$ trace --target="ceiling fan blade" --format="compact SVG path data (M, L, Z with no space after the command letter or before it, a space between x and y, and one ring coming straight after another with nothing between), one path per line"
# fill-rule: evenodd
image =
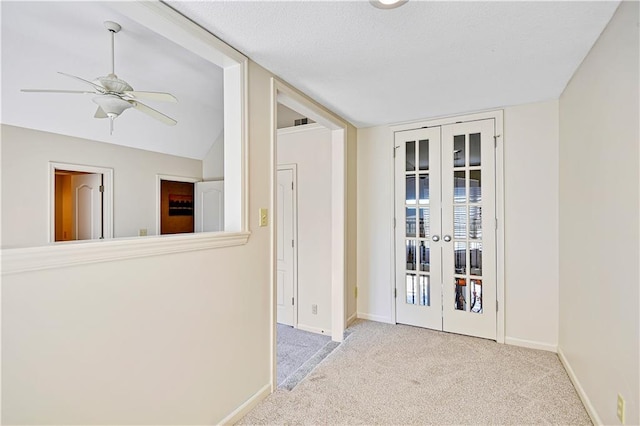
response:
M136 99L142 99L156 101L168 102L172 102L176 103L179 101L174 96L168 93L159 92L137 91L124 91L124 94L132 97Z
M58 72L59 74L75 79L84 83L90 85L95 88L98 92L103 93L105 92L105 88L95 83L81 78L73 75L61 72Z
M137 101L129 101L130 104L136 109L168 125L172 126L178 123L177 121L148 106Z
M21 89L22 92L39 93L61 93L82 94L95 94L95 92L87 91L64 90L46 89Z
M99 106L96 111L94 117L94 118L98 118L100 119L104 118L108 118L108 116L102 108L102 107Z

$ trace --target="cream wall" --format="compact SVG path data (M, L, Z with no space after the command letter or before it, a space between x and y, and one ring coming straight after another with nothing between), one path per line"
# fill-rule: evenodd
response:
M114 237L137 237L140 228L146 228L149 236L155 234L157 218L157 175L161 174L202 179L202 161L45 132L5 125L1 125L2 171L2 248L40 246L49 243L49 225L50 161L109 168L114 170L113 185Z
M298 240L297 250L298 256L298 327L304 330L330 334L331 330L331 157L331 130L318 125L311 125L279 130L277 149L278 164L297 164L297 198L298 220L297 224ZM318 310L316 315L312 314L311 304L317 304Z
M559 248L558 189L558 157L559 131L558 100L505 108L504 113L504 145L505 257L505 343L556 351L558 338L558 297L559 277L558 252Z
M555 351L557 343L558 313L558 194L557 190L558 138L558 101L553 101L506 108L504 110L504 123L505 241L505 322L507 342ZM358 289L358 317L394 323L392 315L393 299L393 155L392 148L393 134L388 125L358 130L358 195L358 257L357 261Z
M217 424L256 396L263 397L270 391L271 349L270 227L258 228L258 208L270 206L272 166L270 157L271 120L271 74L251 61L249 67L248 181L248 204L250 236L247 245L125 260L6 275L2 276L2 422L9 424ZM349 125L347 152L354 152L355 130ZM355 169L355 157L347 157L347 169ZM347 277L356 274L351 265L347 265ZM347 224L352 224L354 212L349 211ZM350 238L356 230L349 228L346 235ZM347 188L355 187L351 179Z
M618 392L626 399L626 424L640 424L639 403L640 399L639 348L640 331L638 266L639 262L639 215L640 165L639 154L639 2L622 2L609 24L571 80L560 99L560 313L559 350L595 422L611 425L620 424L616 414L616 400Z

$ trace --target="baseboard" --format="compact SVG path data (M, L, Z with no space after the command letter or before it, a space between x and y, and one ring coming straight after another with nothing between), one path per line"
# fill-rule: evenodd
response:
M557 353L558 349L557 345L550 344L541 342L515 338L509 337L505 337L505 344L523 347L534 349L543 350L552 352Z
M560 360L583 404L594 425L603 425L603 424L589 398L568 361L563 352L561 348L558 348L557 352Z
M349 327L358 317L357 318L357 313L355 313L353 314L347 318L346 328L347 327Z
M271 391L271 385L267 384L252 396L240 406L230 414L219 422L216 424L223 425L232 425L236 423L252 410L257 404L270 395Z
M297 328L301 330L310 332L323 335L331 336L331 334L329 330L325 330L321 328L309 326L302 324L298 323Z
M365 313L359 312L357 312L357 318L374 321L378 322L391 324L395 324L395 321L392 321L391 318L383 316Z

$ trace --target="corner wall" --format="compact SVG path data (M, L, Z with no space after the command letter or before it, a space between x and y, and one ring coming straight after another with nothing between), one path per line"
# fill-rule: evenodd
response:
M560 312L559 347L560 355L595 422L611 425L621 424L616 415L616 399L619 392L626 400L626 424L640 424L639 346L640 326L638 266L640 251L639 203L640 199L639 118L639 2L622 2L612 19L569 83L560 99Z

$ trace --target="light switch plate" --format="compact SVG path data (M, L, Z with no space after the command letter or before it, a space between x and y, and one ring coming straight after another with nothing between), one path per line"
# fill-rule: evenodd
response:
M260 208L259 211L259 225L260 227L264 227L268 226L268 209L264 208Z

